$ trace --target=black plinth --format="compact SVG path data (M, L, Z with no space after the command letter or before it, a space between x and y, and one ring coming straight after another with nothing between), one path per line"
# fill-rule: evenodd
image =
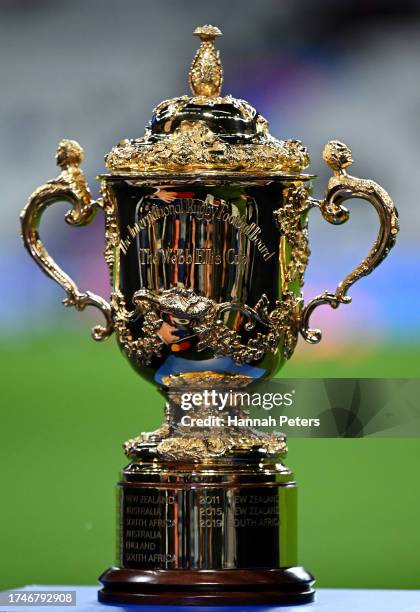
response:
M297 488L292 471L279 462L247 457L247 459L227 458L198 463L151 461L137 461L127 467L119 484L119 523L117 566L107 570L99 579L103 586L98 595L99 601L111 604L139 603L143 604L192 605L295 604L314 601L313 577L297 563Z

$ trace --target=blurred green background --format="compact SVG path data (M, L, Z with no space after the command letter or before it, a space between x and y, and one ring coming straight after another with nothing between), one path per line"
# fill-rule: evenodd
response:
M2 544L0 588L36 583L94 584L99 574L115 559L115 485L124 460L120 445L126 439L160 424L163 402L157 391L139 378L121 357L114 340L98 345L75 329L73 334L60 332L35 336L4 344L1 356L4 410L1 432L2 498L1 540ZM419 586L420 536L418 521L420 502L420 480L418 476L420 439L299 439L289 439L288 464L295 470L299 485L300 561L317 576L318 586L333 587L415 588ZM289 377L354 376L416 376L420 354L409 347L382 347L364 356L354 346L358 361L321 358L308 363L303 342L283 373Z

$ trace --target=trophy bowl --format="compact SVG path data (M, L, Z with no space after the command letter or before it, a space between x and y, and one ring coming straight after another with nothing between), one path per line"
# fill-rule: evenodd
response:
M273 376L292 355L300 333L310 344L320 342L321 331L310 327L310 316L318 306L326 304L333 308L351 301L347 293L354 282L371 272L388 254L398 231L397 213L388 194L373 181L354 177L346 173L353 160L349 147L338 141L330 141L322 154L332 173L323 200L311 197L312 175L304 172L310 161L305 147L298 140L278 140L269 134L267 121L248 103L221 93L223 70L214 42L221 30L204 25L193 32L202 40L188 75L193 96L177 97L157 105L143 137L121 141L105 158L108 173L101 175L101 198L93 200L80 166L84 153L76 141L62 140L55 156L61 171L58 177L42 185L32 194L21 215L23 240L32 257L66 292L65 304L83 310L88 304L101 309L106 321L92 330L94 340L103 340L115 332L118 344L136 372L167 394L164 424L155 431L138 435L124 443L129 464L123 471L119 486L119 527L117 564L102 575L99 600L110 603L215 604L302 603L313 600L313 577L297 563L296 485L292 471L282 463L287 448L282 433L262 433L247 425L225 426L216 421L221 411L211 400L210 389L238 390ZM309 211L315 207L329 223L343 224L350 216L343 203L352 198L362 198L375 207L381 226L372 250L333 292L325 292L304 305L302 289L309 253L307 221ZM110 302L88 291L84 292L54 263L37 232L42 214L53 202L66 200L72 205L65 219L71 225L86 225L101 208L105 216L105 256L113 287ZM205 401L191 410L191 423L208 418L212 427L182 425L181 395L185 391L205 394ZM246 410L232 398L223 408L224 414L246 416Z

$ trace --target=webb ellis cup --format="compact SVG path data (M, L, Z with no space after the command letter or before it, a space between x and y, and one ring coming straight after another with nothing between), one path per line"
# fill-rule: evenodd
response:
M102 574L99 600L110 603L213 604L303 603L314 599L313 578L297 561L297 489L292 471L282 463L287 450L284 434L259 432L246 423L246 408L232 399L222 413L239 417L235 424L210 427L199 426L199 419L220 416L220 409L209 400L211 390L245 391L251 383L272 377L292 355L299 335L312 344L320 341L321 331L310 328L311 313L322 304L335 308L352 300L347 294L353 283L373 270L385 258L394 243L398 229L397 214L389 195L375 182L350 176L346 171L353 161L350 149L338 140L327 143L322 156L332 172L323 200L311 198L311 175L304 172L310 161L305 147L297 140L278 140L270 135L267 121L247 102L222 93L223 70L213 40L222 34L218 28L207 25L194 30L201 42L190 69L189 82L192 93L164 101L155 108L144 137L121 141L105 158L108 173L101 176L101 198L92 201L82 169L83 149L73 140L63 140L58 147L56 161L62 172L33 192L21 216L23 241L38 265L66 291L65 305L81 310L92 304L105 315L105 325L94 327L93 338L100 341L115 333L119 346L137 372L167 394L164 424L156 431L139 435L124 444L129 463L119 481L117 564ZM381 222L379 234L368 256L331 292L326 292L304 305L301 289L309 255L307 215L315 207L330 224L343 224L350 214L342 204L350 198L362 198L374 206ZM65 220L72 225L86 225L101 208L105 217L105 256L113 287L110 302L88 291L81 291L50 257L38 235L39 218L52 203L65 200L72 204ZM207 400L189 410L189 427L182 420L181 394L208 391Z

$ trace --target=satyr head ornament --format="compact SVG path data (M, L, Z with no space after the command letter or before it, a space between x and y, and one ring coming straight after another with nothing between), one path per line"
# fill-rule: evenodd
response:
M337 140L335 140L327 143L324 148L323 154L323 158L326 164L336 173L340 173L352 164L354 160L353 160L351 151L347 145Z

